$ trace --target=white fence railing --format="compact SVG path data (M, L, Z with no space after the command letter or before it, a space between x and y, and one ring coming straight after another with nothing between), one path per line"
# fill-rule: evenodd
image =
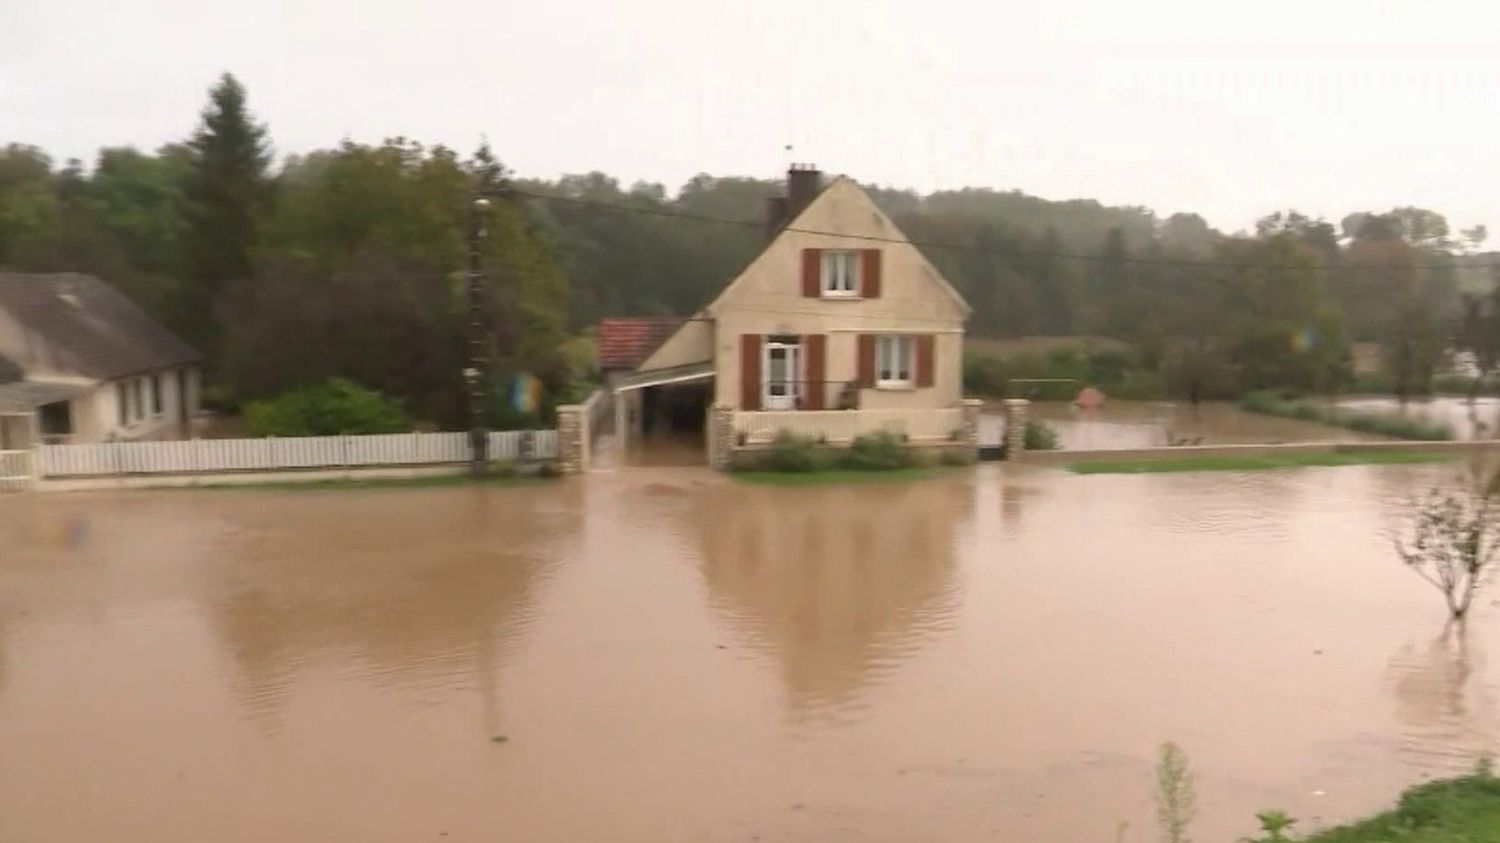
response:
M41 476L52 477L274 470L390 466L417 466L467 462L470 457L469 434L461 432L248 439L208 439L150 442L120 442L68 445L44 445L39 448ZM557 433L552 430L490 432L487 448L491 459L551 459L557 455Z
M35 478L32 462L32 455L30 451L18 450L11 451L0 451L0 490L23 489L29 487Z
M861 435L883 431L917 440L946 440L952 438L962 426L962 415L959 407L929 410L844 410L736 412L733 423L737 441L747 444L769 443L782 430L839 444L846 443Z

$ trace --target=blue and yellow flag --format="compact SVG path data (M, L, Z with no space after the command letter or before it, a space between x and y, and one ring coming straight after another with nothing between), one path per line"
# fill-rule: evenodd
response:
M510 387L510 401L512 408L518 412L528 414L535 414L540 407L541 391L541 381L527 373L517 373L512 379Z

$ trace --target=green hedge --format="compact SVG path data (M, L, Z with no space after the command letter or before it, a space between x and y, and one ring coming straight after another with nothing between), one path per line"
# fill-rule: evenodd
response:
M856 437L847 449L833 450L827 448L813 438L781 430L752 469L788 473L806 473L838 469L856 471L890 471L913 467L916 463L913 453L901 438L891 433L879 432Z
M343 378L332 378L322 383L297 389L267 400L251 402L245 406L244 417L248 431L255 436L307 436L392 433L410 430L411 424L399 403L377 392Z

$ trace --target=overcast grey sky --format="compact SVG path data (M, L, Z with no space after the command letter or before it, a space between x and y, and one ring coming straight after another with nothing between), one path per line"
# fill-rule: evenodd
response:
M190 132L213 77L226 68L243 79L281 154L399 134L468 151L485 135L505 162L526 176L594 170L676 186L696 172L771 176L786 164L785 143L795 144L793 158L865 180L926 190L970 185L1149 206L1161 213L1196 210L1224 229L1247 227L1261 214L1288 206L1336 219L1348 211L1417 203L1444 212L1456 227L1485 222L1500 235L1500 3L1361 0L1025 3L849 0L634 0L630 2L428 0L421 2L290 0L0 0L0 140L39 144L58 158L90 158L100 145L154 146Z

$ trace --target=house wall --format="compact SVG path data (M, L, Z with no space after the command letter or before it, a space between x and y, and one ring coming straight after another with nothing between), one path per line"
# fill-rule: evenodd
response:
M855 381L858 369L857 336L861 333L934 334L934 386L894 390L871 388L860 390L860 407L887 409L912 409L957 406L962 394L962 337L967 308L916 247L906 243L806 233L801 230L828 231L835 235L905 239L901 232L852 181L838 178L793 222L797 230L786 230L709 306L716 323L713 333L717 404L740 409L740 337L744 334L826 334L826 381ZM801 285L803 248L838 249L881 248L881 292L879 298L815 298L803 296ZM836 395L836 387L829 386L830 407Z
M189 420L198 411L199 374L195 367L188 369L188 388L185 397L179 387L178 369L169 369L118 380L101 382L95 389L71 401L73 433L70 441L76 443L108 441L114 439L170 439L184 437L180 424L182 406L185 399ZM160 378L162 403L160 412L153 412L150 382L152 378ZM122 383L127 386L127 422L121 426L120 419L119 388ZM135 408L133 389L136 382L142 382L141 393L143 405L139 410Z

